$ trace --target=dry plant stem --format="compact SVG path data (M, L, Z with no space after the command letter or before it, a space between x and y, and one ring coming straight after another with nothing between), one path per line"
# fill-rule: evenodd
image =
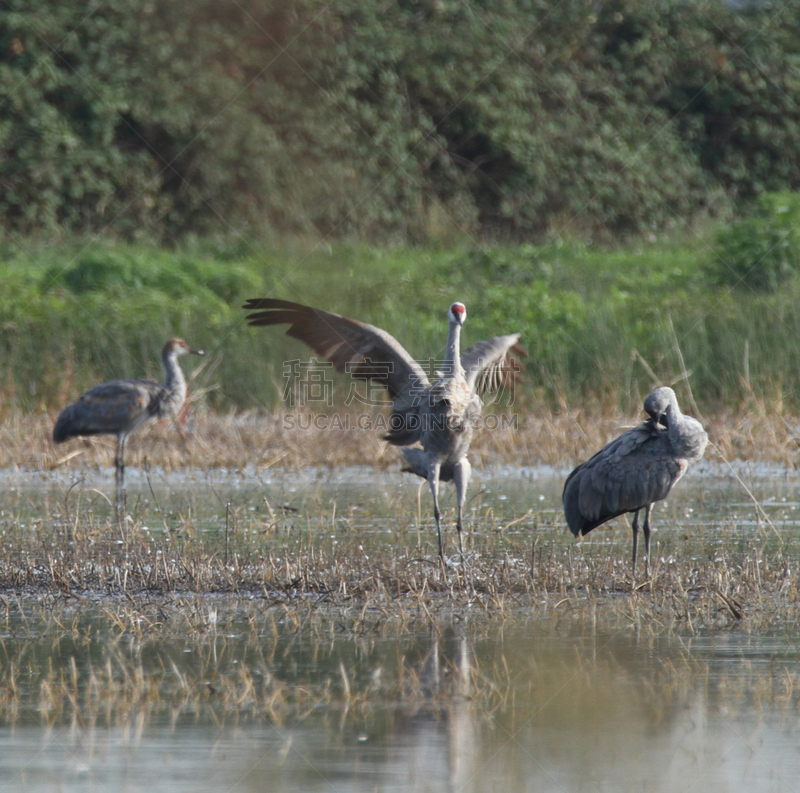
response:
M726 465L732 474L754 505L758 523L762 520L767 524L780 542L782 542L780 535L773 523L769 518L758 500L744 482L724 455L715 444L711 443L709 445L718 455Z
M230 515L231 505L229 501L226 504L225 534L224 563L227 568L228 563L229 553L230 522Z
M702 415L695 401L691 387L690 378L691 373L687 370L678 339L671 316L668 316L668 323L676 352L680 365L682 374L680 379L685 382L685 386L688 391L690 403L694 412L694 417L702 421Z

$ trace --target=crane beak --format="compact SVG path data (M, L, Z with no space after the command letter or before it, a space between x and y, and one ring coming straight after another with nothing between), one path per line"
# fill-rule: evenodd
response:
M189 353L198 355L200 356L204 356L205 354L203 350L193 349L189 349Z
M655 412L651 414L651 418L655 426L665 430L669 428L668 421L667 417L665 413L655 413Z

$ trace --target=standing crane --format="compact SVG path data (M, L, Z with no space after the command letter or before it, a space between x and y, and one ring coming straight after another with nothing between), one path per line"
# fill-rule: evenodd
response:
M462 554L463 510L471 469L466 456L482 406L480 395L512 382L519 370L515 355L524 354L518 343L521 334L498 336L476 344L461 356L460 349L460 332L466 318L466 307L460 302L453 303L448 310L449 329L445 356L438 379L432 385L421 367L395 338L380 328L333 313L278 299L261 298L248 300L244 307L249 324L257 326L288 324L287 335L305 343L319 355L329 360L339 372L347 371L356 379L373 381L386 387L392 401L389 431L383 438L391 444L406 447L419 442L421 447L402 449L408 470L427 480L432 491L440 557L444 559L439 502L439 482L453 481L456 487L458 546Z
M60 412L53 430L53 441L60 443L77 436L108 434L117 436L117 449L115 461L116 501L118 510L124 503L124 452L128 435L153 420L177 417L186 399L187 387L185 377L177 361L178 357L187 354L204 355L203 351L190 348L183 339L173 338L166 343L162 352L162 362L167 377L163 385L148 379L117 380L92 387Z
M697 420L681 413L674 391L668 387L659 387L646 398L644 408L650 417L641 424L612 441L587 461L574 469L565 482L562 498L567 523L574 536L584 535L611 519L628 512L633 512L632 528L633 536L632 566L635 573L637 555L639 510L644 509L643 531L645 543L646 571L649 576L650 550L650 512L655 502L665 499L691 463L702 458L708 439L707 433Z

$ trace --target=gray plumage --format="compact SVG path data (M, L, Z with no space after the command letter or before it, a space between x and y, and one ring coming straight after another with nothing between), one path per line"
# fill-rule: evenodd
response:
M432 385L423 369L393 337L380 328L329 312L277 299L250 299L244 306L249 324L259 326L289 324L287 335L300 340L333 363L337 371L350 373L354 378L374 381L386 387L392 400L392 409L386 441L404 448L420 442L421 447L402 449L409 470L429 481L433 497L440 556L443 552L438 494L439 481L454 481L457 493L457 524L459 547L461 551L462 513L471 469L466 457L482 404L479 395L511 383L519 370L515 355L525 354L518 345L520 333L495 337L472 346L462 357L460 353L460 332L467 313L462 303L454 303L448 311L449 327L446 355L437 380Z
M626 432L606 446L586 462L575 468L565 482L562 498L567 523L574 536L585 535L598 526L619 515L632 511L633 550L632 561L635 570L638 540L638 514L641 509L645 510L643 527L647 569L649 570L650 546L650 514L653 503L665 499L691 463L702 457L709 438L699 421L681 414L674 391L668 387L661 387L652 392L643 404L649 418L637 427Z
M191 349L182 339L170 339L162 350L162 360L167 379L163 385L149 379L133 379L112 381L91 388L60 412L53 430L53 441L60 443L74 437L104 434L116 435L118 443L115 462L118 507L123 496L124 478L124 453L127 436L144 425L156 419L177 417L184 403L187 392L186 380L177 361L178 356L191 353L203 356L203 351Z

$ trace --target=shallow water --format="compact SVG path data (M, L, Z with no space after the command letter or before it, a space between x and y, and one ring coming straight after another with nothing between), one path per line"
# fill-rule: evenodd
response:
M276 620L247 630L234 620L220 634L187 632L141 645L107 632L103 616L114 604L100 604L81 619L101 631L82 644L64 627L49 635L12 607L0 632L0 665L17 664L23 707L0 718L0 790L53 791L629 791L786 791L800 789L800 713L794 687L800 673L800 636L749 635L746 626L690 637L638 628L530 619L521 613L507 623L456 618L438 628L382 630L355 635L334 618L320 617L313 627ZM149 473L129 471L128 511L156 537L192 528L211 548L222 543L227 518L234 548L361 540L365 548L418 541L429 554L435 549L429 494L411 476L355 469L333 472L323 469L306 471ZM736 471L760 503L770 527L732 473L704 465L691 472L654 514L656 554L711 558L722 546L778 543L798 548L798 478L793 471L740 465ZM545 542L572 544L561 523L559 497L565 471L494 469L475 477L468 530L477 538L497 537L485 547L498 554L541 536ZM0 525L6 547L47 531L66 514L110 516L110 471L35 473L0 471ZM183 675L187 704L152 709L115 703L113 713L82 716L79 708L53 714L46 706L42 682L101 670L109 660L117 667L167 682ZM306 704L290 704L271 714L245 699L222 698L219 679L233 679L239 667L317 692ZM631 533L620 520L612 529L595 531L574 549L576 554L628 557ZM281 526L263 539L252 539L270 515L282 516ZM453 496L446 488L447 541L453 542ZM198 608L209 615L215 608L201 601Z
M367 550L374 544L415 543L428 553L436 550L430 491L417 477L394 470L379 472L369 468L308 468L301 471L270 470L165 472L130 469L126 475L128 512L134 522L155 537L189 528L209 549L223 542L227 528L232 552L238 543L252 549L254 525L272 521L279 527L265 536L271 550L301 543L334 546L345 539L358 538ZM692 469L667 500L656 505L652 517L654 550L659 554L708 555L717 547L757 542L796 542L800 520L799 473L767 465L738 463L734 469L702 464ZM565 531L560 496L567 470L492 468L474 475L467 504L466 531L476 537L495 536L497 553L503 553L505 539L518 540L546 536L549 542L572 545L574 539ZM112 471L89 469L80 474L65 470L40 474L17 470L0 471L0 531L4 537L20 531L27 537L54 517L92 515L97 522L112 519L114 490ZM577 550L608 548L608 553L630 553L629 519L621 518L581 539ZM454 552L454 491L450 484L442 487L445 538Z
M498 791L628 790L795 791L800 777L800 718L781 682L788 669L797 670L798 646L782 638L723 635L683 640L645 640L631 632L606 633L562 632L518 621L511 630L493 630L474 637L447 630L441 638L421 634L373 643L367 651L354 652L350 638L332 642L324 656L293 671L300 678L321 674L338 675L338 663L345 658L352 681L381 669L388 678L398 657L408 653L421 674L422 695L404 704L375 690L369 712L349 712L340 705L278 720L256 719L221 708L215 717L140 720L134 716L124 726L92 726L76 723L45 728L27 723L0 729L0 789L40 791L264 791ZM462 681L440 696L450 675ZM486 696L487 686L497 686L498 697Z

